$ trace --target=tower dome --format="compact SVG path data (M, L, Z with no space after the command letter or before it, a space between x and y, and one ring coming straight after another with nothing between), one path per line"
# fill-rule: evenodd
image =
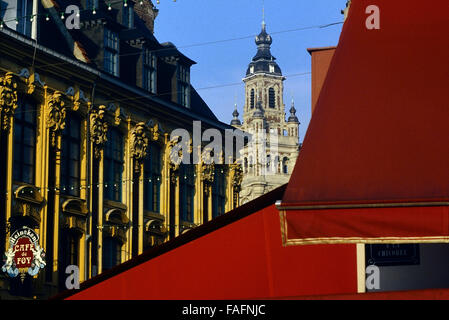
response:
M258 49L256 54L253 58L248 67L246 74L247 77L253 74L260 73L272 74L273 75L282 76L281 70L277 63L275 62L276 58L272 55L270 49L271 49L272 39L270 35L266 31L266 25L263 21L261 32L256 36L255 41Z
M235 108L233 114L232 112L233 118L233 119L230 124L234 126L240 126L241 124L241 123L238 117L239 117L239 113L237 109L237 104L235 104Z
M294 100L292 99L291 107L289 111L290 111L290 115L288 119L288 122L291 123L299 123L299 121L296 115L296 111L297 111L294 105Z

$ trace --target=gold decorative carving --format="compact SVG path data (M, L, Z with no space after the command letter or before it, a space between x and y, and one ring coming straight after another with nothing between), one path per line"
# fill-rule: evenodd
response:
M154 123L156 124L150 129L151 135L151 139L154 141L158 141L160 136L160 132L161 133L159 128L159 124L158 123Z
M96 159L99 159L101 155L101 151L104 145L107 140L107 136L108 124L106 123L105 116L106 108L104 105L100 105L97 110L93 111L90 116L90 133L92 141L94 148L94 155Z
M0 111L2 115L2 129L6 131L10 130L10 125L11 119L14 114L14 110L18 107L17 84L17 80L15 76L12 72L8 72L4 77L0 79Z
M139 122L133 130L131 134L132 135L131 140L131 153L135 161L135 172L140 172L140 165L147 155L149 140L147 137L146 132L147 128L144 122Z
M181 163L181 161L177 161L177 162L173 161L172 152L174 152L173 149L181 140L181 136L175 136L168 142L167 147L169 165L170 175L170 179L172 183L176 183L176 180L179 174L179 167ZM181 148L178 152L178 160L182 160L182 150Z
M243 173L242 166L240 163L236 163L236 162L230 165L230 169L232 174L232 183L234 190L234 192L240 192L241 188L242 178L243 180Z
M48 103L48 107L49 109L47 117L47 125L50 130L51 138L51 143L54 148L56 145L56 137L63 131L65 127L66 111L65 102L64 104L62 93L56 90L51 97Z

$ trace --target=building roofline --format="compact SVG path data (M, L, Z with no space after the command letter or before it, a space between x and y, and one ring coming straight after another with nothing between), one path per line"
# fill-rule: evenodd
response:
M192 111L191 109L183 107L172 102L151 95L143 89L136 86L132 86L122 81L121 80L102 71L94 68L85 63L57 52L38 43L16 32L4 27L4 28L0 30L0 36L4 35L18 41L34 50L35 49L55 58L61 60L70 65L80 68L87 72L108 82L121 87L130 92L130 94L134 94L142 98L142 100L147 99L155 103L163 106L169 108L174 111L216 127L223 130L228 129L233 129L233 127L221 121L210 119ZM55 61L56 64L60 65L59 61ZM39 69L39 65L34 67Z
M307 47L307 52L308 50L309 54L312 54L314 52L321 51L334 50L338 47L336 46L326 46L324 47L308 48Z

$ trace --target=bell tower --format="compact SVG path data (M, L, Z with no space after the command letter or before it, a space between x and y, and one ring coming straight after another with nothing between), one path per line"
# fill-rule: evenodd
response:
M267 123L268 129L275 129L281 135L280 127L285 121L285 106L283 100L283 92L284 88L283 84L284 78L280 68L276 62L276 58L271 53L271 48L272 40L271 36L267 33L265 21L263 21L261 31L255 40L257 47L257 52L248 66L245 78L243 80L245 84L245 102L243 116L243 124L250 125L254 118L254 113L258 110L257 105L259 102L264 113L264 118Z
M285 78L271 51L272 38L267 32L265 19L263 19L261 32L254 38L257 46L257 52L249 64L243 81L245 85L245 102L243 108L243 123L238 119L239 114L235 105L231 125L251 135L251 140L243 149L240 155L243 171L242 190L240 194L240 203L243 204L256 198L288 182L292 170L299 152L298 120L293 102L288 119L286 117L283 95Z

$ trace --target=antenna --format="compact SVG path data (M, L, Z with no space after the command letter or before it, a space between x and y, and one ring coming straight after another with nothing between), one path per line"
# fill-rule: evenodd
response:
M265 0L262 0L262 25L264 29L266 24L265 21L265 8L264 4Z

